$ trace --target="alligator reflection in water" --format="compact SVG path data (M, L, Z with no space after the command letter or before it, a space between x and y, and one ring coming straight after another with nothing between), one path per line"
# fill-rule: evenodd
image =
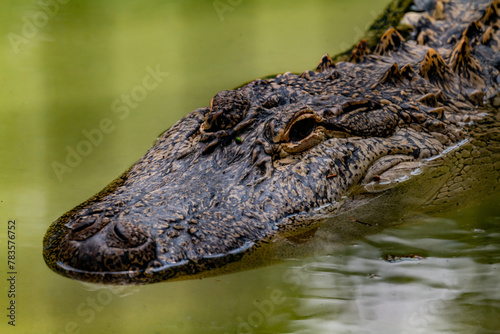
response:
M395 224L401 216L416 212L429 212L469 203L475 196L493 193L497 189L500 163L498 56L499 44L500 1L465 1L431 2L404 17L404 23L414 27L408 41L395 29L389 28L370 54L369 42L363 40L354 48L348 61L335 62L326 54L315 70L296 75L288 73L264 80L255 80L238 89L218 93L207 107L193 111L164 133L142 159L101 192L59 218L49 229L44 240L44 258L55 272L78 279L108 283L149 283L168 280L201 277L251 268L285 258L328 249ZM378 23L394 17L389 11Z
M397 333L447 333L488 331L495 332L500 324L498 317L500 294L498 290L498 265L500 253L500 240L497 200L484 205L481 210L461 210L461 214L450 214L440 218L428 218L400 228L390 229L349 246L337 248L328 255L309 257L302 261L302 265L291 267L284 277L283 288L295 292L298 298L292 302L296 314L307 312L307 318L315 321L298 321L289 328L289 332L300 332L305 328L312 332L320 332L326 327L330 332ZM403 256L410 254L420 254L425 260L414 261ZM401 258L399 262L381 261L390 255Z

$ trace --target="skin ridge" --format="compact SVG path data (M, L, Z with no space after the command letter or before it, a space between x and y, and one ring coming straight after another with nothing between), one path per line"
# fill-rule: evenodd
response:
M413 209L435 211L470 201L475 193L497 192L500 165L499 98L500 1L419 1L395 0L390 3L385 13L373 23L364 39L347 52L333 57L324 54L315 70L296 75L289 72L252 81L230 91L220 91L207 106L191 112L162 134L154 146L139 161L97 194L63 215L50 226L43 240L45 262L55 272L75 279L112 284L141 284L222 274L272 263L301 249L308 249L324 239L347 240L378 231Z

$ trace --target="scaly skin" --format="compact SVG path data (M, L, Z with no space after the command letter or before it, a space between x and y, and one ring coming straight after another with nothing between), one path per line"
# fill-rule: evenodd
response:
M413 12L407 12L401 23L413 30L406 38L394 28L388 29L375 47L364 39L355 47L347 60L334 63L328 55L323 56L316 70L296 75L290 73L253 81L237 89L218 93L207 107L194 110L165 132L143 158L101 192L64 215L51 225L44 239L44 258L49 267L59 273L76 279L113 284L137 284L207 276L255 267L318 247L348 241L391 225L400 217L412 211L435 211L469 202L477 194L493 193L497 190L500 166L499 91L500 1L417 1ZM394 17L394 13L388 12L386 18Z

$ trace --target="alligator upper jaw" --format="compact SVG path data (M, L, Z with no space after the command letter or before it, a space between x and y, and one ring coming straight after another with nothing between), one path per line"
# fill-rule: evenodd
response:
M62 260L56 262L53 269L63 275L78 280L95 283L103 284L126 285L133 285L148 284L169 281L203 278L246 269L241 259L246 256L255 244L252 242L247 242L241 247L233 250L225 254L216 254L196 260L185 259L174 263L163 264L155 266L138 265L130 267L126 265L120 270L113 271L109 270L102 270L100 261L102 256L93 259L88 255L84 255L79 260L87 261L88 264L83 268L75 267L66 261ZM114 257L118 254L122 254L126 257L135 252L140 252L145 248L141 247L136 249L115 249L111 248L107 252ZM85 247L80 248L81 251L89 247L88 243ZM82 245L73 245L77 247Z
M241 259L254 250L255 242L247 241L241 246L224 253L216 253L193 259L188 258L169 262L159 262L158 257L158 247L162 247L150 233L135 226L118 221L109 221L104 224L98 221L95 224L102 229L89 236L85 235L85 229L92 230L92 224L88 224L79 230L77 226L70 227L72 223L61 224L65 220L63 215L54 225L66 227L44 242L44 257L48 266L60 274L77 280L105 284L148 284L157 282L207 277L244 269ZM133 231L126 231L127 226ZM132 235L137 237L132 241Z
M414 148L404 148L399 154L390 154L390 149L385 150L385 155L372 153L365 160L354 176L346 170L336 175L329 175L326 171L330 163L325 161L325 166L316 166L320 170L326 168L320 178L303 173L307 167L306 159L298 160L294 166L275 166L271 179L257 185L244 185L222 188L192 182L188 187L188 176L179 174L177 184L185 185L183 190L162 201L162 188L149 192L115 213L113 203L121 203L113 197L126 198L128 193L115 191L103 197L98 196L69 212L53 224L46 237L44 254L47 263L53 270L66 276L81 280L109 284L140 284L205 277L248 269L274 262L282 255L273 253L281 244L303 240L309 241L324 221L335 216L343 203L342 198L359 185L367 187L383 183L386 178L395 184L397 180L395 171L402 166L406 166L406 172L417 166L413 157L402 152L413 152ZM342 160L359 150L346 149L345 139L331 141L326 147L320 147L311 151L327 149L338 154L342 147L344 155L332 156ZM317 189L319 185L332 187L331 200L326 197L317 202L311 189ZM213 178L224 177L233 182L240 171L234 170L232 175L230 171ZM197 249L195 237L199 237L203 249ZM291 201L302 201L294 203L296 208L303 209L290 211ZM191 196L205 198L199 202L190 201ZM297 186L292 192L285 180ZM164 205L144 205L149 197L151 202ZM168 189L181 189L172 183ZM135 193L135 188L129 186L128 192ZM163 225L159 226L152 221L161 221ZM370 140L373 145L378 144L378 140ZM358 145L365 147L365 143L359 141ZM209 178L198 175L200 180ZM208 188L212 194L207 196ZM315 180L322 180L317 185Z

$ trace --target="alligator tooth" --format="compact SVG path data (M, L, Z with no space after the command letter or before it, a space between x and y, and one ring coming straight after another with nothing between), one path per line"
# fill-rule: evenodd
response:
M487 9L484 14L482 18L480 20L481 22L487 25L492 25L490 24L497 22L500 17L500 0L496 0L491 3L491 4Z
M321 72L326 70L328 69L335 68L335 65L329 54L325 54L321 59L315 71L317 72Z
M477 86L483 87L485 84L484 80L481 78L480 74L482 70L481 66L478 60L473 57L470 52L472 48L467 37L464 35L450 55L450 65L454 72L458 74L461 78L465 80L472 85Z
M452 84L452 76L449 68L446 64L442 56L437 53L434 49L430 48L427 52L420 66L420 72L421 76L430 82L436 84L440 86L448 86Z
M369 47L368 49L367 43L365 39L362 39L353 49L350 58L349 57L349 62L354 63L361 63L370 52Z
M404 44L405 40L399 32L395 28L391 27L384 34L381 38L380 41L376 47L374 54L383 55L393 50L397 50Z

